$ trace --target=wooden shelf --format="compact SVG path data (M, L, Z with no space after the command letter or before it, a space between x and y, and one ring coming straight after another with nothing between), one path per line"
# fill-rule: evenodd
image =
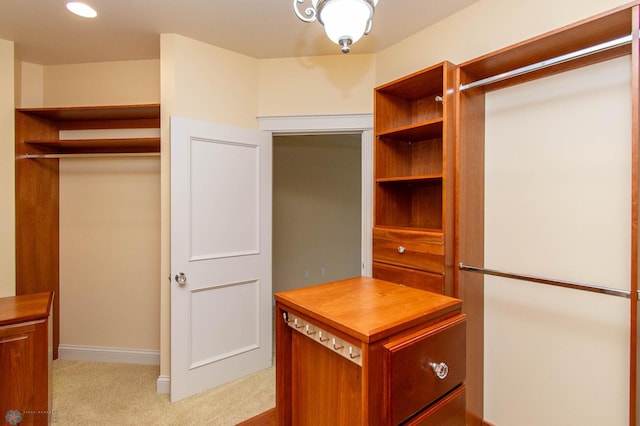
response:
M41 108L20 108L16 111L59 122L74 121L116 120L160 119L160 104L142 104L140 105L121 105L117 106L65 107Z
M16 109L16 119L28 126L29 130L24 132L26 136L19 145L19 155L65 154L75 154L152 153L160 153L160 137L136 137L68 139L59 139L60 131L87 130L160 129L160 106L156 103L146 105L133 105L90 107L30 108ZM37 128L47 128L47 133L40 133Z
M417 123L386 130L377 134L377 136L392 139L407 141L415 141L434 138L441 137L443 126L443 121L442 117L424 121Z
M24 143L30 146L38 148L40 152L65 154L72 153L160 153L160 138L119 138L117 139L92 139L70 140L37 140L25 141Z
M405 183L409 184L414 183L426 182L431 181L437 181L442 180L443 176L441 175L432 175L410 176L405 176L386 178L377 178L376 183L380 184L384 184Z
M407 100L417 100L434 95L443 95L443 89L442 85L443 79L443 69L441 65L436 65L431 67L408 75L395 81L380 86L376 89L376 93L379 94L400 98Z
M374 229L382 230L386 230L403 232L408 230L411 231L415 231L423 233L427 233L438 234L442 235L444 231L440 228L422 227L417 225L407 224L402 225L376 225Z

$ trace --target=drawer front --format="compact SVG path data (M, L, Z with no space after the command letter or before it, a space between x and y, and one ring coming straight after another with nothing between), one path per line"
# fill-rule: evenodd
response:
M378 228L374 228L373 233L373 260L379 262L423 270L442 274L444 271L444 235L440 233L403 230L391 230Z
M404 424L406 426L464 426L466 423L466 389L463 384L449 394Z
M373 278L381 279L410 287L432 292L440 294L444 294L444 276L439 274L430 273L417 270L400 267L374 262L373 265Z
M388 343L384 346L386 350L386 374L391 418L393 424L398 424L417 413L462 383L466 374L466 316L461 314L413 334Z

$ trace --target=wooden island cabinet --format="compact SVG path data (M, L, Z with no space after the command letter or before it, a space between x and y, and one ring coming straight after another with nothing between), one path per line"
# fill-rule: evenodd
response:
M462 302L458 299L368 277L359 277L276 294L276 400L278 425L346 425L465 425L465 397L466 317L461 312Z
M23 424L51 424L52 386L51 376L52 346L52 323L49 318L53 299L53 292L51 292L0 298L0 412L8 424L13 421Z

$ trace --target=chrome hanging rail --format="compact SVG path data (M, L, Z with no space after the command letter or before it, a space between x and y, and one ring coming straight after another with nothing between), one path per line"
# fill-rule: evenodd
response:
M470 266L459 263L458 267L460 270L507 278L515 279L555 286L580 290L627 298L631 298L631 292L627 290L622 290L572 282L550 279L527 275L505 272L489 269ZM640 299L640 292L637 297Z
M459 90L462 91L476 87L485 85L497 82L538 70L575 59L586 56L630 43L633 37L629 35L614 40L586 48L570 53L519 68L494 76L489 77L470 83L460 85Z
M160 153L79 153L57 154L51 153L53 154L26 154L24 158L31 159L48 159L71 158L94 158L117 157L156 157L160 156Z

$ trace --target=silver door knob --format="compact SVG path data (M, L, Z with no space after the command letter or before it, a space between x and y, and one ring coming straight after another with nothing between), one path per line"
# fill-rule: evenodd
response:
M399 254L403 254L405 251L405 247L403 246L399 246L397 250Z
M448 374L449 370L449 369L446 363L442 362L440 363L430 363L434 373L435 373L438 378L442 380L446 378Z
M179 272L181 273L175 275L175 280L180 286L184 286L187 282L187 278L185 274L183 272Z

